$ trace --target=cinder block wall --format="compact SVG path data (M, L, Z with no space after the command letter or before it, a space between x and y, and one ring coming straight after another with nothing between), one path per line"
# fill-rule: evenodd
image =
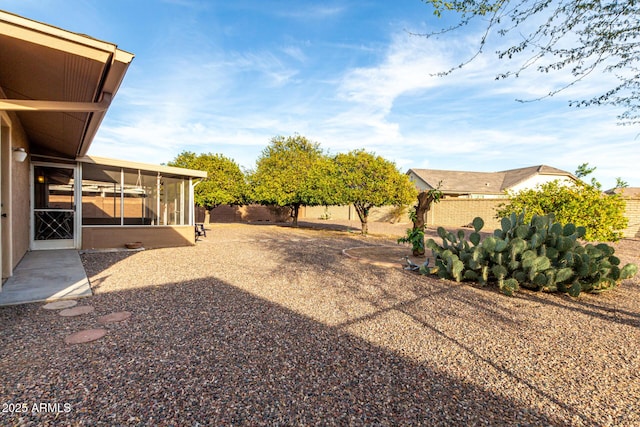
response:
M426 223L430 226L459 227L467 225L477 216L481 217L486 222L483 230L489 232L500 227L500 222L495 218L496 210L500 204L505 203L506 199L443 199L438 203L433 205L431 210L427 215ZM640 237L640 198L627 198L625 215L629 220L628 227L623 231L623 236L627 238L636 238Z
M210 214L210 223L251 222L283 222L289 220L289 215L288 210L276 207L253 204L245 206L231 206L225 205L219 206L213 209ZM196 207L195 212L195 222L200 223L205 222L205 210L201 207Z
M480 216L485 222L484 231L491 232L495 229L500 227L500 222L495 217L497 207L507 201L504 199L444 199L433 205L427 215L426 222L427 226L461 227L469 225L475 217ZM288 213L283 210L268 206L257 205L241 206L220 206L212 210L210 222L281 222L289 220ZM339 220L357 220L358 216L354 208L349 206L329 206L326 210L323 205L313 207L301 207L299 219L320 219L329 213L330 219ZM629 226L624 232L624 237L631 238L640 238L640 198L628 198L625 215L629 218ZM409 223L406 211L399 214L394 207L373 208L370 214L370 221ZM204 222L205 215L202 207L196 207L196 222Z
M359 220L356 209L352 206L314 206L301 209L300 218L315 219L350 220ZM410 222L406 208L402 209L392 206L384 206L380 207L372 208L369 214L369 221L376 222L402 223L406 223Z
M480 217L484 220L485 224L483 231L490 232L501 225L495 217L496 213L496 208L501 204L505 203L506 199L447 199L445 198L432 205L431 209L427 214L426 223L428 226L461 227L469 225L475 217Z
M640 198L629 198L625 200L626 202L626 210L625 215L629 220L628 226L624 233L624 237L631 238L640 238Z

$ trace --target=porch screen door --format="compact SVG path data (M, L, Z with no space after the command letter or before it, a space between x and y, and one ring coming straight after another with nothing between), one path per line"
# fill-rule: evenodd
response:
M76 220L76 212L75 195L76 187L74 166L58 165L53 166L37 164L33 166L33 212L32 216L33 220L32 227L33 232L32 249L70 249L75 248Z

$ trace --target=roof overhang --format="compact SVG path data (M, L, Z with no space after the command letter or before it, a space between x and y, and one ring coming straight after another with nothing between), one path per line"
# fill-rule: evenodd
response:
M15 112L28 138L31 153L74 159L85 155L106 113L112 98L117 92L134 55L118 49L116 45L21 17L4 11L0 11L0 102L0 110Z
M135 170L157 172L165 176L200 178L206 178L208 172L204 171L175 167L143 163L93 156L86 156L77 159L78 162L126 169Z

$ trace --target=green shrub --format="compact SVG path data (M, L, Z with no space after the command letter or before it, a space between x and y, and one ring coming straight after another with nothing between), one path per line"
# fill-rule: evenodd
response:
M425 253L424 233L423 229L414 229L410 228L406 230L406 236L397 239L397 244L404 243L410 243L412 246L412 252L414 256L423 256Z
M583 245L578 241L586 234L586 228L569 223L564 225L555 221L553 215L535 215L527 222L523 212L518 215L514 213L502 219L500 229L495 230L493 235L481 240L479 233L485 223L480 217L473 220L474 230L467 241L462 230L455 234L439 227L437 231L443 245L438 245L432 238L427 241L426 246L433 251L435 266L427 271L421 270L422 274L433 274L445 279L459 281L473 281L483 285L495 282L503 293L511 295L522 286L535 291L562 292L575 297L582 292L596 293L615 288L620 281L634 276L639 268L633 263L620 268L620 260L614 256L614 248L604 243Z
M533 215L546 215L553 214L558 222L565 223L571 223L585 228L584 239L588 241L618 241L622 236L622 231L628 226L628 219L624 216L626 203L620 195L609 195L602 193L598 187L581 182L567 185L558 181L554 181L537 186L535 189L526 190L510 195L509 203L498 208L497 213L497 218L504 218L514 213L525 211L525 221L530 221Z

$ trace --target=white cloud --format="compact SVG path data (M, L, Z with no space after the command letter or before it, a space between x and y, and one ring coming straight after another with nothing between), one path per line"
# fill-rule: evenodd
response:
M285 54L296 60L300 62L304 62L308 59L307 58L305 54L300 47L296 46L285 46L281 49Z
M294 42L275 51L241 51L186 57L170 68L170 72L124 84L90 154L160 163L168 161L183 150L220 152L233 158L244 167L251 168L260 152L274 135L303 134L333 153L360 148L375 152L393 161L403 170L413 167L493 171L537 164L548 164L571 172L581 163L588 162L598 168L595 176L611 187L617 175L639 186L640 178L634 166L640 162L632 144L636 143L634 130L615 126L615 110L594 108L576 110L567 106L566 98L594 92L608 83L605 78L597 78L560 96L533 103L516 103L515 98L535 97L566 81L566 77L531 75L500 81L494 81L496 70L505 65L492 55L484 55L446 77L431 76L457 64L472 52L465 38L451 43L411 36L402 31L392 36L389 44L376 51L374 46L348 45L376 59L368 64L317 76L308 75L290 65L290 59L302 64L313 56L312 46L306 45L304 51Z
M403 94L420 92L438 85L437 78L429 75L437 70L445 69L449 66L449 62L439 47L428 40L411 36L405 33L400 33L393 37L392 42L380 63L370 67L360 67L349 71L344 75L338 91L338 96L343 99L386 113L390 111L395 99Z
M331 6L320 6L314 5L309 7L303 6L286 10L282 10L277 13L278 15L296 19L311 20L309 19L318 20L326 19L337 16L341 14L345 11L345 7Z

